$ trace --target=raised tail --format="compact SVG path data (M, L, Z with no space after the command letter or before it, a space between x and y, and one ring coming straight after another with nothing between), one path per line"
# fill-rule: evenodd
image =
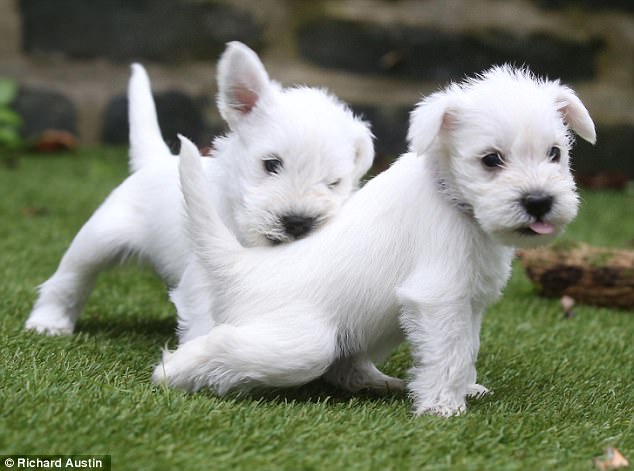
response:
M181 143L179 171L181 190L185 199L187 229L195 254L207 271L213 277L225 277L231 274L235 265L237 257L244 249L235 237L224 224L215 208L207 187L207 183L204 176L200 155L198 150L192 142L179 134Z
M128 88L128 105L130 149L129 162L131 172L135 172L141 168L151 164L158 159L172 158L172 154L162 137L148 75L142 65L135 63L131 65L132 73Z

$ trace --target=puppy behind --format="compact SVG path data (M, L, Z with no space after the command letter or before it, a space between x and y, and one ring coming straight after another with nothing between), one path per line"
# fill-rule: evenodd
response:
M499 297L509 277L513 247L531 247L551 241L576 216L578 200L569 167L570 128L589 142L595 142L594 125L587 111L571 89L554 82L537 79L527 71L498 66L480 77L456 84L420 102L412 114L409 136L411 149L388 170L371 180L345 204L339 217L312 237L286 246L245 249L226 227L210 202L196 149L184 139L181 154L181 179L196 260L214 292L213 317L217 325L208 334L185 343L173 352L166 352L154 372L154 381L193 391L207 386L218 393L261 386L299 385L320 376L345 388L373 387L390 380L372 366L372 360L381 361L404 338L411 344L414 363L408 384L416 414L455 415L466 411L466 397L486 394L489 390L477 383L475 365L479 348L479 332L484 309Z
M282 88L270 79L256 54L240 42L229 43L218 65L218 106L230 129L228 133L214 141L214 157L202 159L206 186L224 222L244 245L271 245L293 241L307 235L330 219L349 196L373 161L372 136L366 124L353 116L350 110L339 101L322 90L304 87ZM130 166L133 173L106 200L76 235L54 275L41 286L38 298L25 328L49 334L70 334L99 273L110 266L133 256L152 265L165 282L172 287L181 278L190 252L189 243L183 231L182 197L178 187L177 159L171 155L161 136L148 78L141 65L133 65L129 90L130 142Z

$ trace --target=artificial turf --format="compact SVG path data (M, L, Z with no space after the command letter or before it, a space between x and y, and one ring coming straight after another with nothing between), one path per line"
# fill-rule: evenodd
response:
M218 398L209 393L188 394L151 385L150 374L164 345L175 345L173 308L161 283L148 271L137 266L119 267L101 276L73 336L52 338L25 332L22 327L35 297L35 286L51 275L72 237L95 208L127 173L124 149L97 149L55 156L23 155L15 165L0 165L0 454L110 454L113 469L146 470L399 470L416 469L487 470L592 469L591 457L600 455L606 445L614 445L628 458L634 458L634 313L578 305L575 318L564 319L558 301L538 298L518 264L502 299L488 310L483 323L481 352L478 363L479 382L494 390L494 395L470 401L467 415L452 418L412 417L407 395L349 394L318 381L297 389L268 391L241 397ZM583 192L581 212L566 234L568 238L601 245L631 246L634 235L634 192ZM391 356L383 370L404 377L411 362L405 345Z

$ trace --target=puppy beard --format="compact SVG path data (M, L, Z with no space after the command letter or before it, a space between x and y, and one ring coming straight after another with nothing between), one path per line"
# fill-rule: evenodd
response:
M235 217L239 231L241 243L246 246L271 245L276 245L289 242L306 237L323 225L336 213L340 206L340 202L334 198L306 196L302 197L281 195L273 195L265 193L253 192L245 197Z
M482 229L503 245L512 247L529 248L550 243L563 232L567 224L571 222L577 214L579 201L572 178L555 177L544 183L533 182L517 185L517 176L508 175L507 180L514 180L516 185L505 185L501 179L500 184L490 187L477 198L473 205L475 217ZM539 217L529 214L522 202L526 195L531 193L552 196L552 206L548 212Z

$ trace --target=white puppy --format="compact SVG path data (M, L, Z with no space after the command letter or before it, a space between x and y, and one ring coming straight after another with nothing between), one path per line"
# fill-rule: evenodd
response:
M292 241L306 235L332 217L353 191L373 160L372 136L366 124L353 116L352 112L338 100L321 90L304 87L283 89L269 78L257 55L243 44L235 42L229 44L218 65L219 110L231 129L228 134L215 140L213 158L201 159L206 186L224 222L244 245L268 245ZM71 332L99 273L111 265L133 256L151 264L168 285L174 286L183 274L190 251L183 225L182 195L178 185L178 159L171 155L161 136L147 75L141 65L132 65L133 73L129 84L130 156L131 175L106 200L81 229L67 251L54 275L40 287L39 297L25 327L50 334L66 334Z
M187 204L190 232L197 257L215 291L213 314L216 325L209 333L181 345L175 352L166 352L154 372L153 381L193 391L207 386L220 394L260 386L282 387L301 384L320 376L345 387L375 384L383 379L369 360L382 360L405 336L411 345L414 362L409 386L416 414L454 415L466 410L466 397L488 392L475 381L481 319L486 306L499 297L509 277L514 246L530 247L550 241L576 216L578 200L569 167L570 128L590 142L595 142L595 128L587 111L572 90L555 82L539 80L526 71L502 67L491 69L478 78L452 86L421 101L413 113L409 133L411 151L353 195L335 220L314 236L286 246L245 249L223 224L215 208L211 208L196 148L184 140L181 152L181 183Z

